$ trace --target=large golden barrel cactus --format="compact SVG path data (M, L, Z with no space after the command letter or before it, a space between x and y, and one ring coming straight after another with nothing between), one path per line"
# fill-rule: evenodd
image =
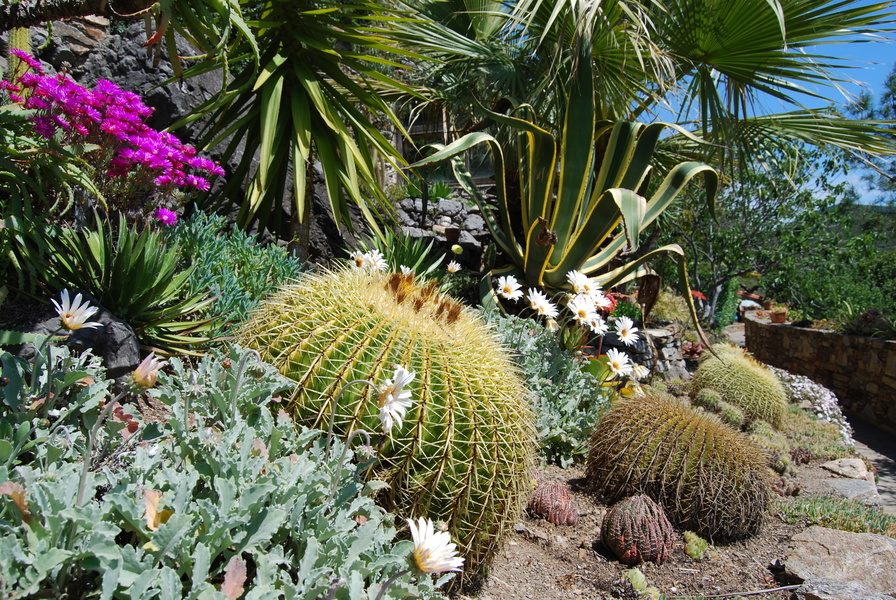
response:
M414 400L402 423L378 441L379 459L371 475L389 484L381 500L403 518L424 516L444 521L466 560L464 570L467 581L482 571L497 550L502 536L520 515L530 489L536 437L535 422L527 390L507 351L473 311L437 291L435 283L420 286L411 275L376 273L353 269L309 274L282 289L256 311L238 334L237 342L258 351L264 359L297 383L294 393L284 402L297 421L310 427L327 428L331 411L335 409L335 429L342 437L357 429L379 432L377 391L367 386L351 385L333 406L346 383L363 378L379 383L391 377L396 363L417 374L408 387Z
M747 436L722 423L715 415L697 411L674 397L651 390L645 397L635 397L619 401L601 418L592 436L586 466L586 478L593 489L611 502L636 494L645 494L664 507L669 518L676 525L715 540L741 539L759 531L768 504L769 485L765 454Z
M783 386L771 370L748 356L742 350L729 345L722 344L712 347L717 356L708 355L700 364L694 375L691 390L692 397L705 388L711 388L720 393L724 401L741 409L749 421L765 420L777 428L783 420L787 404L787 397Z

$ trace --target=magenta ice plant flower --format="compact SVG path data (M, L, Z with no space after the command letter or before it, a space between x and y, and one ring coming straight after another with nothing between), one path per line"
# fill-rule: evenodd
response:
M93 144L106 153L107 175L151 182L162 188L208 190L210 186L207 175L224 175L224 170L212 161L197 156L195 148L184 144L174 135L152 129L143 122L154 110L144 105L140 97L106 80L99 80L92 91L79 85L64 73L45 75L36 60L25 52L13 52L33 69L19 77L16 83L3 86L10 92L31 91L11 98L36 111L30 118L37 134L47 139L58 137L64 143Z
M178 217L175 212L163 207L159 207L154 213L155 218L160 221L164 224L168 226L174 226L177 222Z

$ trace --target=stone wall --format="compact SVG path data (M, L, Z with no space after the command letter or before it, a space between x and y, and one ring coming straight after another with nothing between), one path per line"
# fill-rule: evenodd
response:
M844 410L878 427L896 433L896 342L857 336L846 336L830 331L794 327L788 324L774 324L749 312L745 316L746 347L760 361L807 377L833 391L837 396Z

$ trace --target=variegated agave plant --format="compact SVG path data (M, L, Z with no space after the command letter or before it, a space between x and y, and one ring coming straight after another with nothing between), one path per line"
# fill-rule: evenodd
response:
M599 120L595 107L594 77L589 60L581 60L576 80L570 83L559 141L547 130L526 119L490 112L492 120L517 132L519 153L520 215L513 214L507 188L504 151L496 138L485 132L472 132L411 167L417 167L451 158L456 178L479 206L495 241L513 263L494 269L493 275L512 274L530 286L557 290L568 289L567 273L573 270L583 272L605 289L650 273L647 262L660 255L668 255L677 261L683 289L688 289L684 252L676 243L648 251L618 266L618 260L637 253L640 233L663 212L696 175L703 175L711 208L718 183L717 172L701 162L683 162L670 169L657 189L647 198L653 167L651 163L665 123L646 124ZM494 161L498 208L484 198L464 165L462 153L480 144L488 144ZM515 235L510 224L522 221L522 236ZM696 313L690 293L685 294L696 323Z

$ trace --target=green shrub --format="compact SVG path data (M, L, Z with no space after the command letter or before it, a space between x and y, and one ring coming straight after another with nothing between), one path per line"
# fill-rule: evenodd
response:
M360 482L354 465L325 457L322 432L298 428L283 413L275 417L270 410L272 394L288 385L270 366L251 359L251 354L234 349L223 359L206 357L194 373L175 358L172 376L162 375L153 396L171 409L166 422L143 427L126 442L119 434L122 422L109 422L98 428L99 450L88 458L92 467L84 481L87 492L79 504L78 493L83 464L79 450L86 430L67 426L54 443L37 444L35 461L12 470L0 466L0 581L11 598L90 597L125 599L236 598L245 589L245 598L372 598L391 576L398 576L383 597L435 596L431 577L405 571L413 548L411 542L392 543L396 531L390 515L384 515L371 498L374 487ZM46 468L42 460L59 447L71 447ZM85 413L85 426L95 422L96 407Z
M715 313L715 325L719 328L723 328L735 322L737 311L738 297L737 292L739 285L739 279L728 279L723 286Z
M196 316L213 302L213 298L203 292L190 293L188 281L197 264L181 265L181 246L167 240L162 232L151 227L133 228L120 214L116 227L95 215L95 225L78 230L67 227L46 226L21 232L20 249L24 259L37 273L42 286L54 294L66 289L75 289L87 291L104 307L131 326L144 346L170 353L177 351L196 353L209 344L212 318ZM40 238L43 247L28 242Z
M768 504L769 492L769 477L764 454L748 437L724 424L714 415L698 412L685 403L665 394L648 391L646 396L627 399L615 403L596 425L586 465L586 478L591 487L610 502L638 493L646 494L663 507L673 523L709 539L722 540L744 538L759 531Z
M226 219L219 215L196 212L191 218L181 220L167 231L168 239L181 247L185 263L194 266L189 277L189 294L215 295L216 300L202 311L206 317L215 317L215 326L211 331L211 335L220 336L232 333L233 326L244 320L260 301L281 285L298 277L303 266L283 249L273 244L265 246L258 245L257 238L237 229L226 231Z
M717 344L712 347L715 355L709 354L702 360L692 380L691 397L695 398L703 389L710 388L717 391L725 401L741 409L748 421L761 420L767 421L776 427L781 425L787 403L785 391L776 376L766 367L744 354L740 349L724 344Z
M501 543L502 537L520 515L529 493L535 448L535 424L525 385L502 344L474 312L437 291L437 281L421 287L412 276L355 269L307 274L263 303L236 336L240 343L258 350L264 358L297 384L284 405L300 424L320 427L335 412L335 430L342 436L359 429L379 431L379 393L371 387L354 386L341 394L347 383L361 379L379 383L391 376L396 363L417 374L408 388L414 401L401 424L377 442L379 458L372 474L390 485L381 495L386 506L405 518L423 511L431 518L444 520L466 560L464 574L468 580L481 574Z
M561 347L556 335L532 320L505 314L492 310L483 312L483 317L491 324L507 346L513 349L512 357L521 369L527 386L531 390L536 415L540 453L544 461L557 463L564 467L583 461L587 453L587 442L595 424L609 403L612 394L592 375L583 371L575 353Z

